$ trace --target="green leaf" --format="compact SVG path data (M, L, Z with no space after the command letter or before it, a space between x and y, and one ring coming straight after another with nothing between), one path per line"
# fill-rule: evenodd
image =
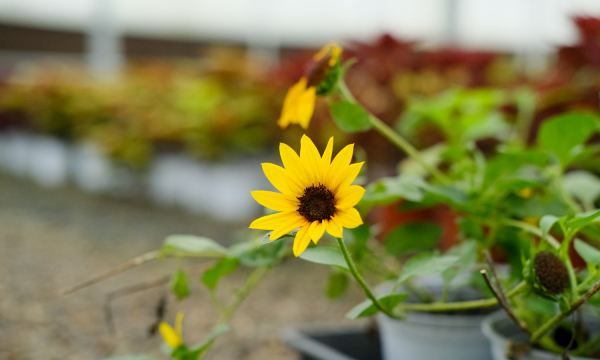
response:
M599 122L599 118L593 114L572 112L574 113L567 113L555 116L544 122L540 129L537 140L539 147L555 155L563 166L569 163L577 154L577 150L578 146L584 144L593 133L598 130Z
M399 177L391 177L378 180L372 183L367 186L365 194L360 204L366 204L367 206L384 205L390 204L399 200L404 199L417 202L422 200L423 196L423 191L422 189L424 182L420 177L406 176Z
M396 256L414 252L429 251L435 249L441 237L443 230L439 225L429 222L414 222L398 226L387 235L384 241L385 249L391 254Z
M369 113L359 105L349 101L341 100L331 104L330 110L333 118L338 127L345 132L357 132L369 130L371 126Z
M593 206L594 202L600 195L600 178L589 172L580 170L567 173L564 177L564 186L567 191L584 204L591 208Z
M163 256L199 257L216 258L220 258L227 255L227 249L222 246L213 240L208 238L190 235L172 235L167 237L160 251Z
M348 269L348 266L342 254L339 249L331 247L321 246L309 248L299 257L302 259L310 262L327 265L336 266L346 269Z
M188 283L186 274L181 270L179 270L172 275L170 286L172 292L178 300L181 300L188 297L190 293L190 289Z
M575 249L580 256L587 262L585 263L596 265L600 265L600 250L590 245L579 239L575 239L574 244Z
M288 240L289 236L286 236L275 241L271 241L261 245L243 249L236 255L242 264L250 267L267 266L275 264L287 254L289 253L290 248Z
M561 219L556 216L552 215L545 215L540 219L539 224L539 226L542 231L543 236L545 239L548 235L553 226Z
M235 258L223 258L218 261L211 267L204 272L201 279L203 283L208 289L213 290L217 287L218 283L222 277L224 277L234 272L238 268L239 264L239 260Z
M348 287L349 282L348 277L345 273L337 271L333 271L329 276L328 281L326 287L326 294L328 298L333 299L337 298L344 294Z
M368 316L371 316L375 314L379 311L370 299L365 301L357 305L350 310L345 316L350 319L355 319ZM396 293L394 294L388 294L384 296L378 298L378 300L385 309L390 311L399 304L407 299L407 294L403 293Z
M571 217L566 220L565 224L571 233L574 233L578 231L582 228L592 223L600 220L600 209L596 210L577 214L575 216Z
M415 276L423 276L436 274L440 274L452 267L455 266L460 259L458 256L450 255L428 254L423 254L412 258L406 262L399 277L398 282L401 283Z
M465 272L470 270L474 267L477 260L477 245L475 241L466 241L455 246L450 249L446 254L457 257L456 265L451 267L443 272L442 275L446 283L449 283L456 278L456 276L462 272Z

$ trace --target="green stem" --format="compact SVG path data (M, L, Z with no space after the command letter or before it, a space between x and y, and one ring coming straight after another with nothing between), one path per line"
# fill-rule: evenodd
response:
M550 235L544 236L543 232L538 228L525 222L517 220L511 219L502 219L499 223L509 226L515 227L534 235L544 239L555 249L560 249L560 244L555 238Z
M363 290L365 294L377 309L391 318L399 319L400 318L388 310L381 304L377 298L373 293L368 285L358 270L356 265L351 256L348 249L345 244L343 238L337 238L337 241L346 262L352 275L359 285Z
M257 268L253 270L247 278L243 286L236 291L235 296L231 303L227 305L221 313L220 318L218 322L220 324L228 323L231 319L234 314L239 307L266 274L270 267L266 266L262 266Z
M533 343L537 343L541 338L558 325L567 317L570 315L585 303L597 292L600 290L600 281L599 281L583 295L571 304L570 308L556 315L540 326L537 331L532 334L531 341Z
M426 304L412 304L408 303L399 305L398 308L404 311L425 312L435 312L456 311L460 311L492 307L498 305L498 301L495 297L491 298L477 300L445 303L442 302ZM509 299L527 288L527 284L523 281L522 281L509 291L506 295Z
M443 182L450 182L449 178L436 168L432 166L424 159L419 151L406 139L373 114L369 113L369 118L372 126L384 137L418 163L429 173L440 181ZM342 96L347 100L360 105L354 97L346 85L345 82L341 81L339 87Z

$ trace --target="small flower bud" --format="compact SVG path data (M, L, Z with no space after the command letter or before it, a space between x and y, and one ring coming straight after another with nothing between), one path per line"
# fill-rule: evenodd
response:
M561 259L553 253L549 251L542 251L537 254L534 259L534 269L537 281L544 291L550 295L558 295L565 291L569 286L569 280L568 271L565 265Z

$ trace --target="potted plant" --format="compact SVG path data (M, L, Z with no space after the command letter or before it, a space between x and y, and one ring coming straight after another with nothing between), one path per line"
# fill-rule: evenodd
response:
M497 109L524 94L493 91L456 91L444 94L433 103L416 103L412 128L423 125L434 126L446 134L446 142L418 150L408 138L373 115L358 102L344 83L344 74L353 61L343 61L342 48L329 44L315 55L303 76L288 91L278 123L284 128L294 123L308 129L317 98L325 98L334 122L345 132L375 131L406 155L398 175L372 181L365 186L354 184L360 177L366 162L353 162L354 145L350 144L337 151L332 137L320 148L306 135L301 136L299 151L280 143L281 164L264 163L261 168L276 191L260 190L252 192L253 198L271 212L250 222L250 228L269 232L266 236L235 244L227 248L209 239L193 236L169 237L162 247L83 285L89 284L129 267L162 257L198 257L214 259L214 264L203 273L202 282L213 294L220 280L241 266L254 268L243 285L234 293L232 302L214 301L221 314L219 323L205 341L197 345L186 344L180 331L164 324L160 327L173 359L196 359L205 354L217 335L223 333L238 306L269 269L285 259L294 257L333 268L329 288L334 295L341 293L351 279L363 291L366 300L348 311L349 318L378 316L384 359L491 359L491 353L480 329L483 317L500 307L513 309L511 303L524 302L516 316L529 315L526 297L538 291L540 278L535 273L535 259L547 242L559 246L561 260L567 268L570 288L586 294L595 288L592 268L587 276L578 278L570 264L569 249L574 237L584 226L590 242L599 241L597 229L590 225L600 216L600 211L584 213L565 185L565 170L577 163L579 156L590 151L584 143L598 131L598 116L587 113L562 114L549 120L542 126L535 146L528 146L525 132L517 131L529 122L527 111L511 123ZM372 207L399 203L406 209L441 207L451 209L458 226L456 243L441 250L439 245L443 230L438 223L420 218L391 229L382 242L374 240L378 224L363 221ZM172 276L172 290L178 298L190 294L185 272L179 270ZM555 240L548 241L554 223L565 230L562 246ZM580 300L579 293L573 293L565 309L573 308ZM482 148L478 141L492 138L495 147ZM499 258L505 259L506 265L496 265Z

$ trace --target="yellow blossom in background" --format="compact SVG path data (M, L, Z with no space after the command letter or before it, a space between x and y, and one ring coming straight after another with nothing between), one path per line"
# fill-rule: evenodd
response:
M183 313L179 312L176 315L175 328L165 322L161 322L159 327L159 331L164 341L173 351L183 344L182 327L183 317Z
M327 76L327 72L341 60L342 48L335 44L328 44L313 56L313 61L306 74L297 81L288 91L285 98L282 110L278 123L280 127L285 128L291 124L299 124L302 128L307 129L313 114L317 95L317 88L321 81Z
M362 224L361 216L354 207L364 195L365 190L362 186L352 184L362 168L363 162L351 164L354 144L347 145L332 160L333 138L330 138L322 156L308 136L302 135L299 155L288 145L281 143L279 148L283 166L263 162L262 167L265 175L278 192L259 190L251 192L254 199L263 206L276 211L276 213L260 217L252 222L249 227L255 229L272 231L269 239L274 240L298 229L294 239L293 254L298 257L308 246L311 240L316 244L326 232L337 238L341 238L343 228L354 228Z

